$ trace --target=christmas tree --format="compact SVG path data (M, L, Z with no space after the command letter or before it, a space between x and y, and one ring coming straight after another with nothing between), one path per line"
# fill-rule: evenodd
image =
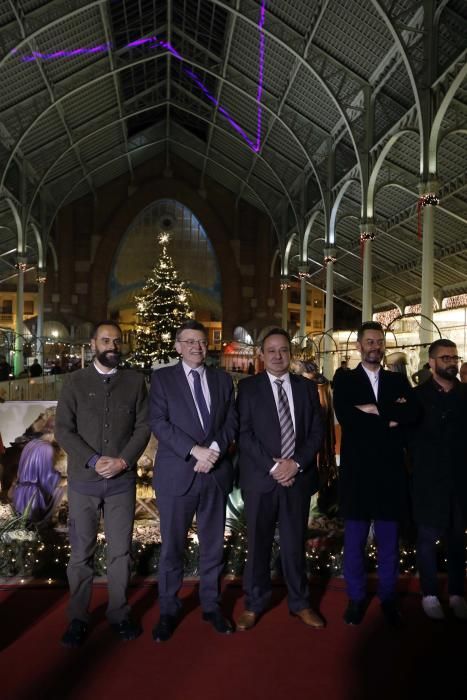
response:
M157 363L168 363L170 359L177 356L174 346L176 329L186 320L193 315L190 306L190 293L183 281L179 281L177 272L172 259L166 250L170 238L168 233L164 232L159 235L158 240L161 250L159 258L151 274L147 279L141 295L135 296L137 311L136 346L133 358L135 363L146 368L150 368Z

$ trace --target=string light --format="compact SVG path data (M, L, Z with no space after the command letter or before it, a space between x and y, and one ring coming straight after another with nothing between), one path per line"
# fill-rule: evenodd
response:
M360 242L361 244L366 242L367 241L374 241L375 239L375 233L373 232L362 232L360 235Z
M174 349L175 331L193 313L190 305L191 295L184 282L179 280L173 261L167 251L167 246L170 240L170 235L163 230L159 235L157 240L161 248L159 258L152 272L147 279L141 294L136 297L137 318L136 333L136 346L135 351L129 359L136 364L149 369L157 362L168 362L171 357L177 357Z
M422 195L419 199L419 205L420 207L431 206L435 206L439 205L440 200L438 196L434 193L429 193Z

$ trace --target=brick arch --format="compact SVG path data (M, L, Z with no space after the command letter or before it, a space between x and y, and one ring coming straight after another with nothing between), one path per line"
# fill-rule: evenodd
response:
M233 323L240 287L240 277L230 242L232 234L209 201L202 198L199 193L185 182L178 179L161 179L146 181L126 200L119 205L105 223L101 233L101 239L94 258L91 282L91 306L93 318L104 318L106 310L108 282L114 257L123 236L132 222L144 208L160 199L175 199L190 209L202 224L216 253L221 277L221 288L224 332L229 332Z

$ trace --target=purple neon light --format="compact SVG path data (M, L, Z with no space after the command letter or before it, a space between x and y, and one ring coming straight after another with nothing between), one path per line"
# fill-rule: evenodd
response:
M266 13L266 6L267 0L261 0L260 14L258 22L259 38L259 60L258 83L256 100L257 104L257 116L256 141L252 140L238 123L211 93L198 75L187 68L183 68L183 73L193 81L209 101L213 103L231 126L244 140L255 153L259 152L261 145L262 111L261 99L262 99L264 76L265 45L264 28ZM21 62L32 62L38 60L50 60L64 58L72 58L78 56L106 52L113 49L111 42L91 47L84 47L71 50L62 50L49 53L44 53L37 51L33 51L28 55L22 57ZM155 36L138 39L127 44L124 48L134 48L138 46L147 45L151 48L162 47L178 60L183 62L183 57L170 43L159 39ZM12 49L12 54L17 53L17 49Z

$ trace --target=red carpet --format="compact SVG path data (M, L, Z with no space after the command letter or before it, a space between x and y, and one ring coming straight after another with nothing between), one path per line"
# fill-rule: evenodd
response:
M407 581L400 601L406 624L402 629L388 628L381 615L377 599L373 599L361 627L347 627L341 620L346 601L342 580L332 579L326 587L318 583L312 586L312 599L328 622L326 630L311 630L288 615L284 587L275 585L273 606L253 630L228 637L220 636L201 618L195 583L186 584L182 592L185 615L172 640L164 644L154 644L150 632L158 616L155 585L147 583L131 589L131 599L135 616L144 626L144 635L134 642L123 643L115 639L105 620L106 585L96 585L92 604L93 616L92 631L86 644L80 650L65 650L58 643L65 628L66 588L2 586L0 592L0 636L1 700L84 700L90 698L144 700L155 698L162 700L302 700L402 700L467 698L467 624L451 619L443 623L432 622L422 614L415 581ZM243 610L241 586L236 582L225 584L225 610L235 617Z

